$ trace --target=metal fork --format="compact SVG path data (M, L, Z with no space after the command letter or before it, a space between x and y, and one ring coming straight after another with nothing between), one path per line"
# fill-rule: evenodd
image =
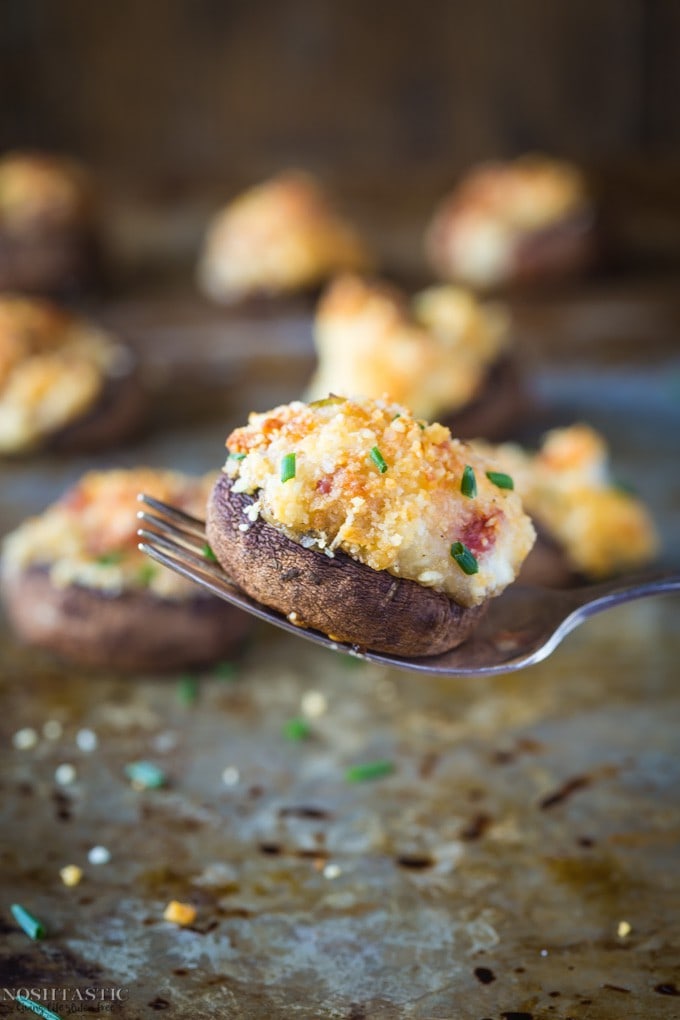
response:
M140 549L155 560L185 576L221 598L261 619L324 647L404 670L446 676L486 675L513 672L539 662L547 657L575 627L597 613L629 601L673 591L680 591L680 574L657 571L571 589L554 589L516 584L510 586L500 597L493 599L486 615L467 642L449 652L426 658L409 658L376 652L337 642L319 632L297 626L281 614L250 598L227 575L215 559L206 540L204 522L143 493L137 497L146 508L137 513L142 523L138 531Z

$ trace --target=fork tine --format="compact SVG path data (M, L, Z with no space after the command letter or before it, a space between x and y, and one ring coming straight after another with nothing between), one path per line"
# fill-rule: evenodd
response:
M137 497L138 501L145 504L158 513L182 526L186 532L196 535L198 537L204 537L204 522L197 518L173 506L167 504L155 498L143 493L139 493Z
M146 524L150 525L154 532L168 535L175 539L181 541L186 547L202 551L206 545L205 533L188 532L174 523L156 515L143 510L137 512L137 518Z
M180 563L189 563L203 574L219 579L235 587L234 583L229 579L220 566L206 559L202 556L198 556L185 546L180 544L165 536L144 528L138 528L137 535L145 541L139 544L139 548L145 552L155 549L160 549L172 554L175 562Z
M237 599L241 592L227 576L212 565L203 561L199 561L182 549L182 558L169 553L147 542L140 542L137 547L156 561L204 587L220 597L243 607L242 600Z

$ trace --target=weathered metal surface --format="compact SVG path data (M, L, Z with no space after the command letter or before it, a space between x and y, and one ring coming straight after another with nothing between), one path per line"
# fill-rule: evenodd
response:
M20 1014L11 997L23 987L60 1016L97 1011L131 1019L164 1013L171 1017L448 1018L668 1018L680 1016L676 892L680 833L677 676L680 653L679 601L671 596L620 608L583 626L549 660L518 675L472 680L427 680L346 659L262 626L232 670L208 670L193 686L176 677L86 675L19 647L5 629L0 645L2 826L0 830L0 1016ZM156 386L153 426L135 445L96 460L102 464L150 462L199 471L220 464L226 431L250 409L297 396L309 366L308 322L298 311L247 328L226 316L181 320L163 356L165 331L128 307L118 314L145 349ZM677 364L616 361L590 372L582 351L554 367L548 354L534 359L531 384L541 406L529 428L585 417L609 435L618 473L638 486L656 513L670 562L680 564ZM40 459L1 467L2 531L46 504L92 461ZM167 773L167 787L134 789L124 767L139 759L154 762ZM48 937L31 943L8 912L17 901L44 921ZM184 929L162 919L171 899L194 904L197 920ZM391 763L389 775L350 783L347 768L374 760ZM67 864L83 868L81 884L67 888L58 873ZM309 735L292 741L286 723L305 717ZM38 742L22 749L12 742L23 728L33 728ZM107 863L91 864L87 853L98 845L111 852ZM82 730L95 732L98 746L87 749Z

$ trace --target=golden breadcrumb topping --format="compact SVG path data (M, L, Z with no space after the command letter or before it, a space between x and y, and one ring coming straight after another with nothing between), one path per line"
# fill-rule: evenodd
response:
M130 357L126 350L100 329L44 300L0 294L0 454L20 452L36 445L45 437L84 415L95 405L107 380L129 371Z
M317 309L314 332L319 362L306 395L311 399L333 392L379 398L385 394L412 409L416 416L433 420L467 405L479 391L491 366L509 346L509 318L501 304L481 304L472 293L462 288L451 286L432 287L417 294L410 303L396 288L348 275L340 277L329 286Z
M36 224L47 225L63 225L77 223L89 211L91 202L90 184L83 168L74 161L61 157L32 153L12 152L0 157L0 224L6 228L19 230Z
M231 301L257 294L274 295L292 292L314 286L338 271L369 269L373 261L357 232L334 211L318 183L308 175L297 171L290 171L246 191L220 211L209 226L198 271L200 285L209 296L217 300Z
M496 459L513 477L526 509L538 526L562 548L573 570L594 580L644 565L658 553L659 541L653 521L647 509L639 498L614 483L610 476L608 444L597 431L583 423L569 427L549 431L537 453L531 453L514 444L504 444L493 448L484 443L474 442L475 448Z
M174 572L152 561L137 548L137 528L138 494L143 492L203 519L208 496L215 480L215 473L196 478L177 472L140 467L88 472L57 501L39 515L29 519L6 537L3 552L3 571L16 573L35 566L47 568L52 584L61 588L75 584L114 594L130 590L147 590L161 598L190 598L196 591L195 585Z
M236 429L226 441L230 454L224 469L233 480L233 490L254 495L242 527L258 516L299 543L331 555L338 549L369 566L445 592L461 605L472 606L500 593L515 577L534 540L534 531L516 493L493 484L485 474L494 464L451 435L447 427L421 422L402 406L388 401L330 397L308 404L297 402L250 416L247 426Z
M426 243L433 265L444 278L458 278L479 286L489 286L503 281L512 271L517 244L526 236L573 218L591 215L591 201L583 174L574 164L538 155L528 155L512 161L487 163L472 170L440 204L427 230Z

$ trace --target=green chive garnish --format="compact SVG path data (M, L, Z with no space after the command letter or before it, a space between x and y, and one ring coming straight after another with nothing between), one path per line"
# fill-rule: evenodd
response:
M166 784L166 775L160 767L149 761L138 761L127 764L124 770L127 777L136 787L146 789L156 789L162 787Z
M98 556L96 562L100 565L115 565L121 562L124 554L120 551L111 551Z
M477 494L477 488L476 479L473 468L469 465L466 465L462 476L460 489L462 494L467 497L474 498Z
M148 564L143 564L139 569L137 576L138 583L147 588L158 571L154 564Z
M309 722L305 719L301 717L294 717L285 722L283 729L283 733L286 739L297 742L307 739L311 734L311 728Z
M10 909L15 920L26 934L32 939L36 940L44 938L46 934L45 926L34 916L19 904L12 904Z
M187 705L193 704L198 700L199 686L197 678L188 674L181 677L178 683L178 695L181 702Z
M511 476L503 472L489 471L486 472L486 476L493 484L502 489L514 490L514 482Z
M236 461L240 461L246 458L246 454L241 452L230 452L228 455L228 459Z
M367 781L384 777L390 774L394 771L394 763L388 760L378 760L349 767L345 773L345 778L347 782L360 782Z
M282 483L295 478L296 472L296 455L294 452L284 455L281 461L280 472L280 479Z
M212 562L218 562L217 558L211 547L207 542L202 547L201 551L204 558Z
M16 994L15 1001L46 1020L61 1020L60 1016L46 1007L42 1004L21 994Z
M467 576L478 573L478 563L475 557L465 545L461 542L456 542L451 545L450 553L452 557Z
M388 466L377 446L374 446L370 452L371 459L377 467L381 474L386 472L388 470Z

